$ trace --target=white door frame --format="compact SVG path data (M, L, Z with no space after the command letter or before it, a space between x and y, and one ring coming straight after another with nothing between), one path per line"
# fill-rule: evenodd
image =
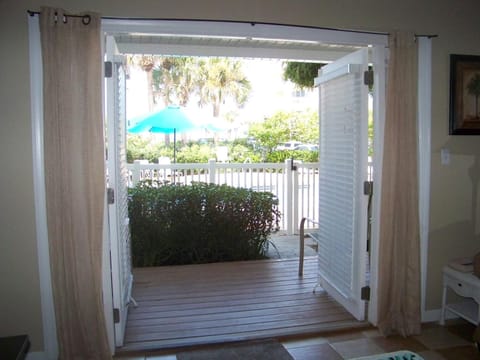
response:
M40 280L44 346L44 353L47 358L55 358L58 351L53 305L47 235L43 159L43 112L41 51L38 18L29 16L30 68L31 107L34 195ZM251 37L299 40L323 40L330 43L345 44L374 45L374 54L377 53L378 67L384 60L384 49L387 44L387 36L382 34L363 33L288 26L228 22L148 20L122 20L102 19L103 31L108 33L125 32L190 34ZM426 245L428 236L430 156L430 142L429 138L431 119L430 111L431 105L431 77L421 78L423 92L419 93L419 101L420 109L423 113L421 126L420 153L424 155L419 158L419 168L426 170L421 175L421 194L420 199L421 219L423 219L421 238L422 246L422 311L425 310ZM429 51L419 52L419 60L427 74L431 69L431 55ZM372 287L372 295L370 304L369 320L376 324L376 287ZM378 226L372 226L372 260L378 255ZM376 154L381 154L383 149L381 141L376 141L375 148ZM378 268L372 265L372 281L376 282L376 272ZM381 172L381 160L374 161L377 172ZM377 122L377 129L384 129L381 117ZM382 102L377 100L377 107L382 108Z
M386 47L374 47L372 53L372 57L374 73L374 93L373 102L374 124L374 146L373 153L375 154L373 158L373 190L374 192L372 208L371 236L370 249L370 271L372 275L370 278L371 297L368 306L368 320L375 325L377 324L377 310L378 303L377 299L378 287L378 267L379 239L380 227L379 227L381 196L376 196L381 194L381 187L383 159L385 112L386 96L386 78L385 74L386 68Z
M431 162L431 119L432 97L432 40L428 37L417 37L418 47L418 165L419 187L419 205L420 239L421 285L421 317L423 322L439 320L439 311L430 312L426 310L426 297L428 254L429 224L430 216L430 184Z
M43 143L43 77L41 45L39 26L39 20L37 16L28 16L29 34L30 89L31 103L32 143L34 196L37 246L38 258L42 322L44 353L46 359L58 359L58 347L55 314L51 279L46 206L45 177Z

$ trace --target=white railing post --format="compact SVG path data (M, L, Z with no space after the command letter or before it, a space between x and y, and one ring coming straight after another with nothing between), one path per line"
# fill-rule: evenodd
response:
M293 190L292 186L293 184L292 173L292 169L293 159L285 159L285 170L284 172L286 187L285 201L286 217L285 221L286 225L286 229L287 235L293 235L292 209L293 203L292 204L293 195Z
M134 160L134 164L132 172L132 184L134 188L141 179L141 170L140 165L142 164L142 160Z
M293 179L292 190L292 217L291 221L292 225L292 231L295 232L298 228L299 230L299 223L298 219L299 219L298 213L299 205L299 183L298 178L299 180L299 174L298 167L299 165L294 162L293 161L292 175Z
M209 181L211 184L215 184L216 180L215 182L216 160L214 159L209 159L208 163L209 165Z

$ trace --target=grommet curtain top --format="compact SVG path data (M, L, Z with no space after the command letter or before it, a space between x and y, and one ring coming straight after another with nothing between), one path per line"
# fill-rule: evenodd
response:
M61 22L66 23L68 22L68 18L81 18L84 25L89 25L91 22L91 15L87 14L82 15L70 14L65 14L67 13L60 14L56 11L54 14L55 22L56 23L59 21L63 21ZM30 11L32 10L27 10L28 14L31 16L39 15L42 12Z

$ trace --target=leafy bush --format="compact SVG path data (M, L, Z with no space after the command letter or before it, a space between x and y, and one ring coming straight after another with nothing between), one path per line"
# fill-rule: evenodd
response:
M137 159L145 159L151 162L157 161L158 157L162 156L160 149L160 144L152 141L152 137L146 136L135 135L129 134L127 137L127 162L131 163Z
M314 110L308 109L300 112L289 112L279 111L267 118L262 122L252 124L249 129L249 136L257 141L260 145L268 150L273 150L278 145L283 142L294 140L306 143L317 143L319 136L319 130L318 113Z
M130 190L129 209L131 232L133 265L138 267L147 266L200 263L257 259L264 258L268 247L268 235L278 229L280 214L277 208L277 201L273 194L266 192L255 192L251 190L234 188L224 185L197 183L188 186L182 185L167 184L156 188L144 181Z
M215 153L213 149L210 145L203 145L193 144L189 146L182 146L177 152L177 163L207 163L209 159L215 158Z
M236 144L232 144L229 148L229 153L230 161L234 163L245 163L243 162L257 163L261 161L261 154L255 153L251 147L238 143Z

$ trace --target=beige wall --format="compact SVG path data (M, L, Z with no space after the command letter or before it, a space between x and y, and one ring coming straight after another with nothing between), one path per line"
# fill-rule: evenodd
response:
M480 54L480 28L477 21L480 8L479 0L464 0L460 2L445 0L366 0L362 1L330 0L245 0L236 2L223 0L177 0L173 1L127 0L106 1L98 0L45 0L41 2L30 0L0 0L0 82L0 271L0 334L29 333L33 342L33 350L41 350L43 345L35 230L32 171L27 20L26 9L38 10L40 5L60 6L70 11L93 10L107 16L177 18L256 21L382 31L411 30L421 34L438 34L439 38L433 40L432 157L431 205L429 257L427 309L439 308L442 266L450 257L470 255L480 250L478 199L472 199L472 189L478 185L480 166L473 161L480 161L480 137L448 137L448 97L449 53ZM439 152L442 147L450 148L452 154L450 166L441 166Z

